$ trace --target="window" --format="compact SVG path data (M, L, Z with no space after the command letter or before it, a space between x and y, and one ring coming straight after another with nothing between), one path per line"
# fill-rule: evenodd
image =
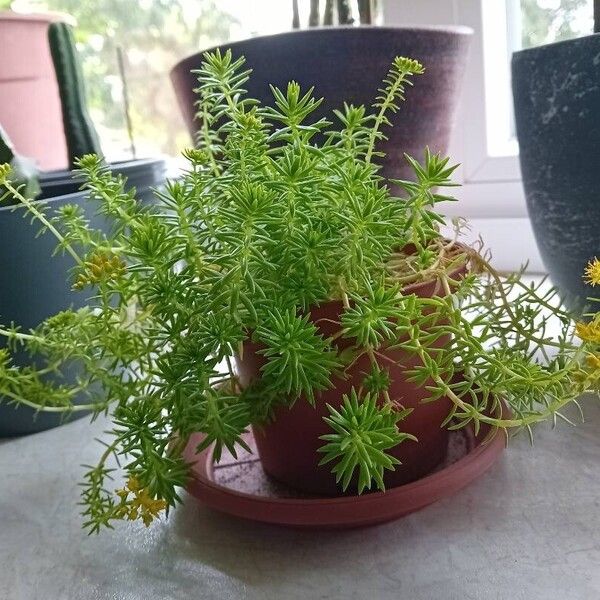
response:
M17 10L66 12L76 18L78 46L83 58L91 111L101 137L105 153L110 160L129 158L132 153L125 120L123 81L117 58L117 49L122 47L135 146L138 156L165 154L174 156L191 142L179 112L169 77L170 68L183 57L214 45L246 37L289 30L292 23L292 0L117 0L0 0L0 8L11 6ZM386 0L379 2L384 22L390 24L460 24L470 26L474 31L471 53L465 77L461 111L450 155L462 164L458 175L463 185L459 192L459 202L447 208L448 215L465 215L474 221L474 236L481 232L487 240L496 239L499 249L504 235L523 240L523 248L513 245L513 255L503 249L495 254L511 269L525 256L530 258L532 270L542 270L528 221L519 169L510 84L510 54L520 48L586 34L592 31L593 0ZM308 20L310 0L298 0L301 23Z
M518 152L510 88L506 83L510 81L509 66L512 53L521 49L543 44L560 41L592 33L593 29L593 0L493 0L482 3L482 15L487 117L486 124L487 152L490 157L515 156Z
M508 4L514 49L529 47L591 34L593 30L594 21L593 14L593 0L512 0Z
M525 260L529 260L529 270L543 273L543 265L535 244L527 214L518 161L518 146L515 135L510 78L510 57L513 51L526 47L591 33L593 28L593 0L422 0L415 2L408 0L387 0L384 4L384 21L389 24L457 24L470 26L474 31L470 56L465 76L460 115L457 121L451 155L461 163L460 176L462 186L458 191L459 202L448 208L447 214L466 216L472 221L473 237L481 234L491 248L499 268L516 269Z
M87 85L89 108L101 139L104 153L111 160L128 159L133 153L126 125L123 82L126 82L135 152L138 157L163 154L175 157L192 142L179 111L169 76L170 69L182 58L215 45L238 39L287 31L292 28L293 0L0 0L0 10L8 8L23 12L60 12L70 15L76 23L76 37ZM307 23L310 10L310 0L297 0L301 25ZM123 73L119 67L118 51L122 53Z

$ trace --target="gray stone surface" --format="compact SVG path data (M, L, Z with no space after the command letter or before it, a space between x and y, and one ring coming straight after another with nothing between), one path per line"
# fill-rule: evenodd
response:
M330 599L488 600L600 599L600 406L595 398L585 401L586 423L574 429L560 422L553 434L546 426L537 430L534 449L523 434L512 441L507 452L488 474L459 494L400 521L371 529L340 532L304 532L244 522L209 511L190 499L166 520L147 530L125 522L114 531L90 538L81 531L76 498L81 463L93 461L100 451L84 420L25 438L0 442L0 600L48 600L259 599L263 600ZM106 424L101 421L91 426L98 436Z

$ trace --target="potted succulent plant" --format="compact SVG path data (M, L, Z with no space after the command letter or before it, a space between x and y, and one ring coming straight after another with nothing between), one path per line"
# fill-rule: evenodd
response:
M140 205L92 154L79 160L91 196L101 199L101 212L114 222L111 232L95 232L74 207L46 217L32 210L32 203L10 183L10 167L3 165L0 179L16 200L56 234L59 246L73 259L72 284L91 293L87 305L52 316L30 332L5 325L0 331L14 348L27 347L44 357L48 367L15 368L7 350L1 351L0 392L11 400L53 410L73 410L73 389L88 395L86 410L110 414L113 425L98 464L87 472L83 486L85 526L95 532L119 519L142 519L147 525L164 509L180 502L179 490L189 482L190 463L182 457L190 440L199 431L203 436L193 453L212 447L213 459L245 445L245 430L253 426L264 468L273 476L305 490L340 494L396 486L430 470L446 428L530 429L536 422L555 417L585 389L598 386L600 322L578 323L576 344L569 315L556 305L554 293L522 281L520 273L504 276L496 272L482 253L442 234L438 204L452 200L440 190L452 185L449 160L426 151L422 163L408 156L414 179L389 181L380 175L380 140L409 83L424 72L418 60L395 58L372 109L347 104L333 115L337 125L312 117L321 102L292 82L284 89L273 88L274 107L263 107L243 92L249 77L242 58L218 52L207 54L199 73L199 147L184 153L190 165L183 179L168 184L159 205ZM40 369L56 369L73 358L84 363L84 374L76 386L59 386L40 377ZM127 483L115 491L109 488L114 456L119 458ZM598 266L590 265L590 281L599 282ZM403 190L401 197L392 196L390 184ZM549 330L554 320L559 326L555 336Z
M4 201L0 208L0 284L3 289L11 288L11 294L0 294L0 315L4 322L15 322L26 328L33 328L53 313L72 307L81 307L86 299L72 289L67 280L73 259L67 254L54 255L55 242L49 226L45 226L38 237L32 238L30 224L23 206L10 201L9 195L4 194ZM48 29L49 45L53 59L62 103L62 117L70 160L73 167L76 157L90 152L101 154L101 147L93 124L88 114L84 85L71 27L64 23L52 23ZM72 170L39 172L34 162L19 155L5 132L0 127L0 160L11 164L17 183L28 184L24 192L29 199L35 199L30 208L35 211L50 210L56 214L70 210L81 211L83 217L96 229L108 230L111 226L110 222L95 214L92 204L86 201L87 193L80 190L82 182ZM110 164L111 172L117 177L127 178L127 190L137 190L137 198L142 202L154 201L152 187L162 185L165 177L165 162L160 159L142 159ZM36 411L30 407L22 406L18 408L1 405L0 410L0 436L30 433L58 425L65 420L65 416L51 411L34 416ZM74 382L80 373L74 362L57 382ZM25 365L31 360L27 353L21 351L12 358L17 364ZM55 377L55 373L47 373L46 378Z

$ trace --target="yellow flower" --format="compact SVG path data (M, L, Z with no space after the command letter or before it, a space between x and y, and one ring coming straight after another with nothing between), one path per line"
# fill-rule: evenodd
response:
M128 481L125 488L115 491L121 500L121 502L115 510L115 518L134 520L140 518L146 526L149 526L155 518L159 516L160 512L167 508L167 504L165 500L152 498L148 492L147 488L143 487L137 478L133 476Z
M126 500L129 493L130 492L126 489L120 489L116 490L116 495L123 500Z
M162 499L155 499L150 496L145 488L137 492L135 499L132 500L132 509L139 510L139 514L145 526L149 526L154 519L159 516L160 512L166 509L167 503Z
M584 341L589 342L596 343L600 343L600 323L593 322L588 324L579 322L580 323L576 323L576 335Z
M584 281L592 286L600 285L600 261L598 258L594 258L593 260L589 262L585 269L584 276Z
M77 290L82 290L88 285L95 285L103 281L115 280L121 277L125 274L127 265L121 258L116 255L103 252L95 252L84 264L82 272L79 273L73 286Z
M578 370L573 374L576 382L582 385L582 389L588 390L591 388L596 388L600 382L600 354L588 354L585 359L585 362L582 369Z
M598 354L590 354L586 357L586 361L587 365L590 369L597 370L600 374L600 355Z
M131 476L128 480L127 485L127 489L132 492L136 492L141 491L142 487L139 481L136 477Z

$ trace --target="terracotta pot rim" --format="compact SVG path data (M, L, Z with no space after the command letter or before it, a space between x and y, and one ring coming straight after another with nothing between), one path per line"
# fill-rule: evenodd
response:
M410 294L416 292L414 291L435 283L435 279L431 278L424 281L420 282L413 283L408 285L402 289L403 293ZM460 274L461 271L468 268L468 258L466 261L458 266L448 273L448 275L452 276ZM460 242L456 242L456 246L462 249L468 249L468 246L465 244Z
M418 293L419 290L435 282L434 278L426 281L410 284L401 290L402 292L407 294ZM312 310L335 305L338 305L342 303L342 299L335 299L331 300L325 300L318 304L311 304L303 314L308 314L312 312ZM468 260L466 263L459 266L448 273L451 275L459 274L464 269L468 268ZM251 340L251 337L253 330L247 330L250 335L251 336L243 341L244 345L256 343ZM457 245L463 248L469 248L466 244L457 241Z
M345 495L330 497L296 498L265 496L258 496L254 494L227 488L215 482L213 478L214 463L210 462L211 458L210 453L212 446L195 455L192 448L193 444L189 443L184 452L184 457L194 465L201 461L207 461L206 474L198 475L196 469L192 467L192 480L221 493L225 492L229 495L249 500L254 503L268 505L272 504L292 506L305 506L310 503L312 506L333 505L363 504L373 502L377 503L382 497L393 495L395 491L402 490L403 494L409 493L423 487L427 487L431 482L440 479L441 474L446 479L451 479L456 474L465 470L469 465L479 462L483 456L500 452L506 445L506 441L499 428L491 428L485 438L478 443L474 449L461 459L440 471L431 473L413 482L389 488L385 491L377 491L359 495ZM503 400L501 412L510 415L511 411Z
M406 295L416 293L418 296L418 291L436 282L434 278L412 283L402 288L402 293ZM311 308L318 307L322 307L334 304L338 304L342 302L342 299L326 300L320 304L310 305L309 308L309 313ZM465 263L458 266L448 273L451 276L458 275L464 269L468 268L468 258ZM468 249L467 245L461 242L456 242L456 246L464 249Z

